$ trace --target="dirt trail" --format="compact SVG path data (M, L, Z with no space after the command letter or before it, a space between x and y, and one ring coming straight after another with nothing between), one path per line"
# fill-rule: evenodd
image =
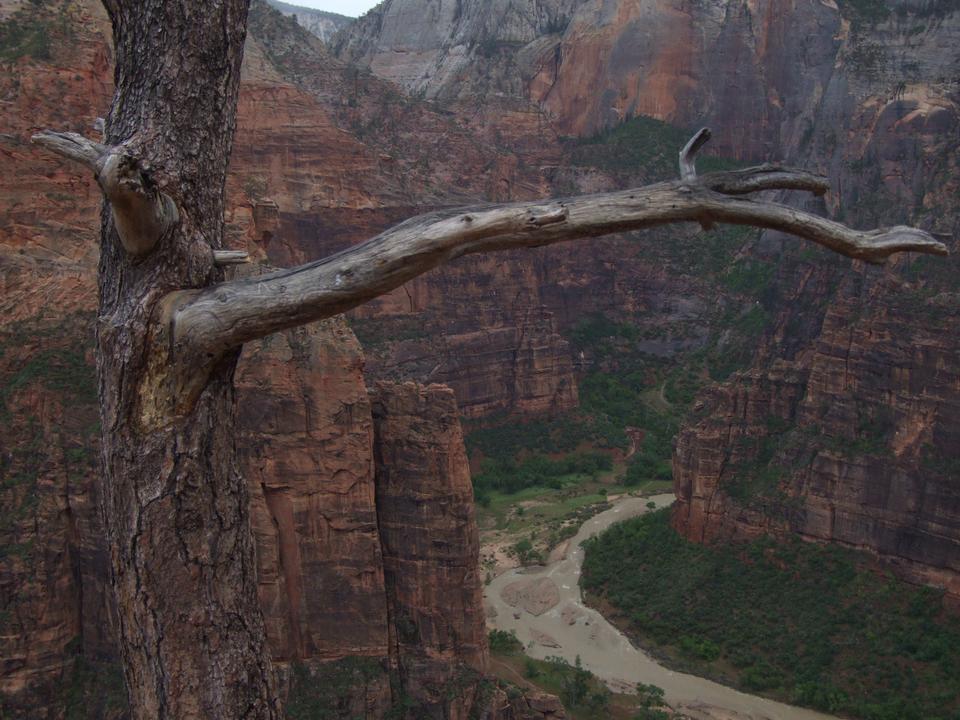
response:
M618 692L629 691L638 681L663 687L670 705L693 718L705 720L728 718L740 720L837 720L830 716L743 693L703 678L672 671L659 665L643 651L634 647L624 635L594 610L583 605L579 584L583 555L582 542L614 523L647 512L646 504L652 500L658 508L670 505L674 499L672 493L648 498L626 498L586 522L571 541L565 557L540 568L511 570L498 576L484 591L485 604L494 610L490 623L497 629L515 632L532 657L562 656L572 663L578 654L585 667ZM502 591L508 585L526 580L542 581L548 578L559 588L559 602L537 617L504 601ZM546 637L555 640L559 647L546 647L535 640Z

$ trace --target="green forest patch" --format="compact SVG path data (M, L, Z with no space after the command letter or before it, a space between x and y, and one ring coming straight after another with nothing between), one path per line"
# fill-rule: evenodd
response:
M619 624L680 667L722 679L748 692L765 694L788 702L868 720L955 720L960 717L960 617L945 608L941 592L909 585L875 569L868 556L838 547L763 538L750 543L708 547L687 542L669 525L669 511L660 511L621 523L587 543L583 575L584 588L616 609Z

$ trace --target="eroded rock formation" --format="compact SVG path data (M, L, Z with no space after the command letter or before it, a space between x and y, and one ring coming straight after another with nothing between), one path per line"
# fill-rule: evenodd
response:
M423 387L410 382L398 385L379 382L371 390L375 440L377 518L383 558L390 631L390 646L396 662L402 692L412 700L411 717L465 720L473 707L484 702L478 680L487 667L487 646L479 570L479 541L474 512L472 486L455 397L450 388L438 385Z
M569 166L558 135L595 132L638 112L686 124L710 122L723 153L752 160L781 157L830 175L835 189L825 202L862 225L912 220L957 238L958 14L904 0L876 22L857 15L850 2L580 3L498 4L486 15L472 3L435 5L437 16L424 15L414 0L393 0L339 39L340 57L357 57L449 106L420 102L373 75L332 57L320 41L258 3L252 12L233 168L228 184L229 244L282 266L339 250L419 211L440 205L609 189L641 172L602 164ZM775 265L779 300L749 373L707 393L677 446L678 525L697 540L787 530L875 550L908 576L957 589L957 265L902 262L887 271L838 264L770 236L730 242L723 250ZM94 184L27 145L29 134L43 125L84 131L107 108L111 91L109 30L99 2L48 3L27 23L24 47L4 48L0 249L3 402L0 583L0 689L6 702L30 687L51 698L85 667L108 668L113 652L96 506L96 428L90 351L99 196ZM718 307L748 310L756 301L718 288L722 272L695 232L659 233L509 256L471 258L414 282L351 317L364 345L369 376L449 383L467 417L551 415L576 406L578 375L591 359L572 354L567 338L578 320L598 313L639 327L645 353L666 358L705 346ZM349 623L387 609L387 592L378 554L371 411L353 339L336 328L281 337L247 352L253 359L237 373L252 416L243 441L255 498L263 599L272 646L290 669L291 684L335 658L353 658L345 676L369 683L359 702L377 710L392 701L389 625L375 618L358 630ZM115 707L108 688L82 698L93 714ZM0 0L0 21L8 22L19 2ZM738 500L728 486L737 477L751 493ZM433 647L412 645L403 652L422 660ZM334 607L327 590L350 602Z

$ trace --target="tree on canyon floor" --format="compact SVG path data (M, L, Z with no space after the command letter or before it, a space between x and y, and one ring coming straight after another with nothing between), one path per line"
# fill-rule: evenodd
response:
M749 225L792 233L851 257L879 263L898 251L946 254L946 248L925 232L903 227L865 232L749 195L768 190L828 191L826 179L806 172L771 166L697 176L693 161L710 134L701 130L680 154L681 179L619 192L557 200L455 209L418 216L342 253L295 268L225 282L222 266L237 259L222 248L225 175L234 134L238 90L249 0L211 0L202 4L156 0L103 0L112 21L116 59L115 94L101 144L72 133L41 132L33 139L43 147L92 169L105 197L100 246L97 358L102 427L102 499L118 615L122 658L134 718L279 718L281 714L258 599L247 493L235 457L233 373L242 344L278 331L345 312L461 255L546 244L686 221Z

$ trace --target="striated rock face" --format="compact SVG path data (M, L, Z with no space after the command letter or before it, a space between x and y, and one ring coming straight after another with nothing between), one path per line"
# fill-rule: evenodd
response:
M382 547L390 626L390 644L398 669L401 692L411 700L410 717L465 720L480 699L478 680L487 667L487 644L478 561L479 545L469 470L454 393L446 386L378 383L371 390L375 437L377 518Z
M336 37L332 44L340 57L369 65L374 73L432 98L474 97L484 85L519 96L522 92L522 84L515 58L507 59L501 50L509 50L511 55L546 34L558 32L565 26L576 3L571 0L526 0L520 3L498 0L482 3L462 3L451 0L424 2L420 0L386 0ZM504 63L484 62L495 57Z
M390 0L339 34L333 44L340 57L367 64L373 72L430 97L461 101L481 95L512 97L545 116L562 135L587 135L641 113L683 125L706 122L716 129L716 148L739 157L766 157L782 148L782 140L802 131L814 97L831 76L842 20L834 3L780 1L757 3L740 0L607 2L595 0L577 3L536 0L498 5Z
M15 717L46 717L74 686L74 657L83 648L89 666L98 667L105 679L115 669L99 663L114 656L112 595L106 584L109 561L101 541L102 529L97 502L97 439L99 431L95 381L92 365L92 323L89 313L46 321L15 324L0 331L0 413L4 430L0 445L0 702L0 711ZM100 686L101 696L89 698L90 710L110 718L113 700L124 700ZM37 706L36 697L44 698L51 707Z
M229 243L280 266L310 260L347 247L414 213L444 205L606 189L639 178L598 168L565 168L557 134L591 133L637 112L684 124L710 122L723 153L742 158L782 157L830 174L836 190L825 201L856 225L913 221L957 237L958 16L927 3L898 0L891 15L871 25L843 3L782 1L445 3L392 0L337 38L339 60L303 28L254 2L240 102L239 130L228 188ZM892 273L802 257L787 240L767 235L751 252L779 268L783 298L750 373L709 393L677 441L678 525L697 540L787 530L876 550L912 577L955 588L956 522L956 265L900 263ZM0 139L6 171L0 178L1 399L10 412L0 435L3 519L0 531L0 691L28 714L37 707L22 691L49 698L71 682L80 663L113 659L96 507L96 413L72 370L90 382L90 355L77 352L91 331L89 317L66 324L61 308L92 309L99 201L96 187L59 161L41 156L25 140L41 125L82 131L109 106L110 34L99 2L45 3L38 12L50 44L39 56L2 50ZM337 325L276 338L246 351L251 360L237 371L250 416L241 445L255 503L264 605L273 646L297 687L350 658L344 677L369 684L353 714L378 713L394 699L386 681L398 656L383 618L358 629L352 624L417 595L404 585L391 601L381 557L372 442L374 423L353 340ZM564 336L581 318L597 312L650 331L644 350L660 357L704 346L713 308L724 303L705 276L723 271L682 250L695 233L680 230L490 258L468 258L412 283L351 316L368 354L368 376L450 383L466 416L555 414L575 407L581 357L573 357ZM423 689L426 706L438 708L435 645L406 644L407 686ZM352 56L447 106L423 103L341 60ZM109 700L106 692L83 698L93 716L109 716ZM0 22L19 8L35 5L0 0ZM422 685L408 668L430 671Z
M237 441L242 471L250 484L262 601L271 649L278 660L328 659L346 656L386 657L387 622L382 564L373 486L372 419L363 376L363 355L343 320L333 320L280 334L246 347L236 376L239 429Z
M270 5L285 15L294 17L298 24L324 42L329 41L333 35L353 22L353 18L334 13L282 2L278 0L266 0Z
M1 124L6 165L0 188L7 210L0 218L0 278L4 316L0 328L3 428L0 438L0 499L5 509L0 527L0 692L4 714L16 717L113 716L123 711L124 694L119 680L96 495L98 424L91 347L99 199L94 185L61 162L43 156L26 142L31 132L45 126L82 130L108 106L111 89L107 19L99 3L52 3L41 8L0 1L0 22L29 23L58 41L39 58L27 53L10 60L0 85L7 109ZM294 690L310 685L309 676L332 678L353 697L350 712L379 717L396 701L389 684L398 662L389 647L388 615L374 493L373 426L359 346L341 322L277 336L249 348L237 372L243 432L238 442L251 488L260 562L261 594L271 644ZM449 165L424 166L420 158L439 149L481 166L489 162L505 188L529 171L502 163L445 114L410 104L382 81L350 74L314 41L293 41L296 26L254 4L241 96L240 131L229 188L230 243L292 262L325 250L318 238L343 246L411 213L413 193L436 202L458 184L482 197L487 178ZM362 143L356 117L373 118L392 128L379 143ZM318 73L298 84L277 69L297 59ZM285 222L302 229L287 243L270 241ZM472 639L471 663L484 654L482 636ZM406 139L415 133L436 141L422 148ZM412 688L419 681L415 666L406 673ZM528 194L537 186L514 183ZM311 698L322 705L339 698Z
M568 717L562 705L556 697L542 693L530 692L520 695L497 688L493 693L490 705L491 720L563 720Z
M455 401L449 387L377 384L373 411L363 378L363 355L342 318L280 334L246 347L237 370L240 461L250 485L261 599L271 649L291 692L290 704L329 709L337 717L382 717L402 702L439 717L463 718L489 698L482 694L487 655L479 582L478 547L470 479ZM5 509L0 576L3 591L0 684L4 713L11 717L56 718L65 712L107 719L123 713L125 699L117 666L107 562L96 500L96 398L90 355L74 348L89 346L90 323L79 321L50 328L61 345L41 351L21 337L4 336L1 368L7 381L2 411L30 419L18 433L5 435L0 474ZM76 674L79 662L99 673L99 686Z
M960 490L957 485L958 428L957 360L960 356L958 267L955 255L948 259L899 258L885 271L867 268L814 268L786 282L796 288L790 305L782 307L773 332L759 350L753 371L705 395L701 412L680 432L675 453L675 482L679 499L674 524L691 539L712 541L766 532L795 532L813 540L834 541L870 551L905 578L946 588L953 597L960 595ZM960 88L944 66L960 39L960 13L919 12L907 2L884 21L872 26L855 16L843 23L836 63L804 138L787 145L787 153L829 172L840 191L829 201L843 207L847 221L868 226L910 221L943 232L955 254L959 223L957 151L960 147ZM784 253L770 237L766 252Z
M951 595L960 597L960 490L955 459L960 455L960 350L955 330L960 320L960 292L937 293L925 299L917 287L890 287L898 281L892 275L875 284L865 298L837 295L811 352L796 361L779 360L715 389L702 399L701 419L687 425L680 433L675 452L675 485L679 496L673 522L688 538L708 542L771 532L796 532L809 539L838 542L873 552L907 579L946 588Z

